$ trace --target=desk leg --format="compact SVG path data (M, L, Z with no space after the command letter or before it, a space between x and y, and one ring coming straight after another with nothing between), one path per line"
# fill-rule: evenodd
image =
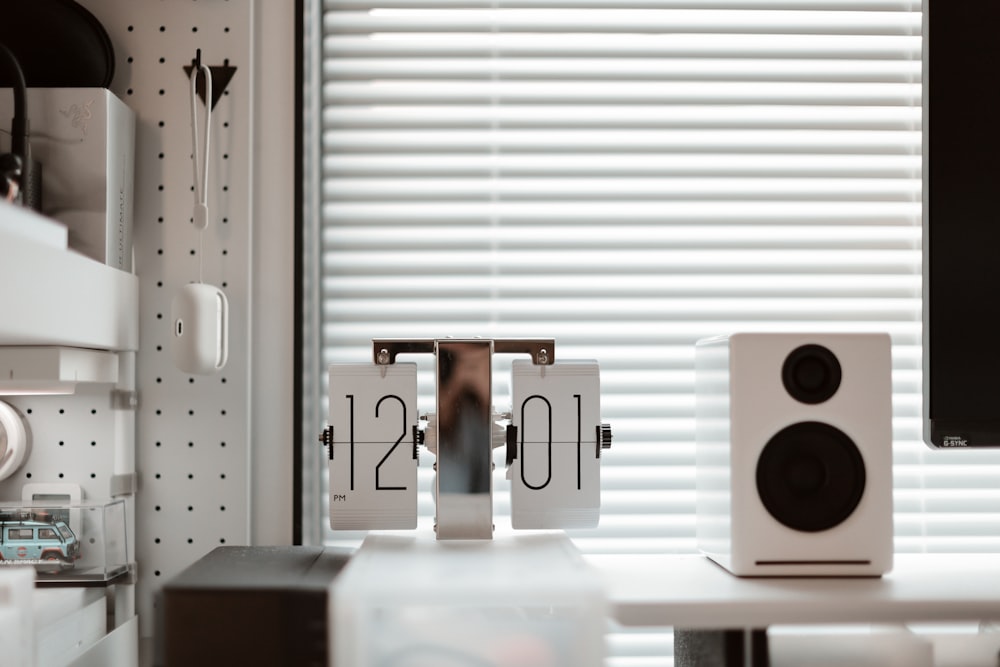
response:
M769 667L768 645L766 629L724 630L695 630L674 628L674 667Z

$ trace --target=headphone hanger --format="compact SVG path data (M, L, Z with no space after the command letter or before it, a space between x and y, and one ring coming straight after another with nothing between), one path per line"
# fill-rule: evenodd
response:
M222 65L212 65L208 67L213 83L212 89L208 91L199 81L196 87L198 95L203 102L211 101L212 110L224 94L238 67L230 65L228 57ZM189 78L193 71L201 69L202 65L201 49L196 49L196 55L190 64L183 67L185 73Z

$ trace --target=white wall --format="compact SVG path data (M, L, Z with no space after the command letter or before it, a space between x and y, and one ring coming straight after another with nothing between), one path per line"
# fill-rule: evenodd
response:
M253 134L255 151L252 200L254 224L252 251L253 280L251 330L251 419L252 467L251 532L253 544L291 544L292 535L292 488L294 450L293 433L294 258L295 92L295 3L288 0L257 0L254 21L255 80Z

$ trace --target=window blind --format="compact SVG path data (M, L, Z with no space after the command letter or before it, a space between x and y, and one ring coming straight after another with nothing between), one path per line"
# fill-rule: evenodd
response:
M601 527L570 533L584 553L694 552L694 342L701 337L737 331L888 331L893 339L895 539L897 551L1000 551L1000 454L993 452L932 452L921 443L921 3L914 0L492 0L325 0L317 7L315 96L316 193L310 326L315 330L313 365L369 360L371 337L555 337L557 358L594 358L601 363L603 417L614 429L614 444L603 460ZM614 649L639 656L663 637L638 633ZM419 375L422 410L434 409L431 360ZM316 403L312 431L326 419L323 372L312 383ZM500 408L508 393L503 358L496 357L494 399ZM316 524L326 526L323 478L315 472L314 504ZM495 509L498 527L510 509L499 465ZM323 530L325 543L357 542L361 536ZM430 489L430 457L423 457L420 480ZM428 490L420 503L423 516L434 514ZM321 467L319 451L310 444L306 459Z

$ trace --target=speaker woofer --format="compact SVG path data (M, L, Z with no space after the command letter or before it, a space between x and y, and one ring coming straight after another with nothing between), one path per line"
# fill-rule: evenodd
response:
M818 404L830 399L839 389L842 378L841 366L835 354L822 345L808 344L794 349L786 358L782 368L782 381L787 392L798 401L808 404Z
M856 509L864 493L866 477L864 461L858 448L850 437L831 425L818 422L800 422L784 428L771 438L765 446L758 460L756 472L757 490L763 504L775 520L792 529L807 532L817 532L831 529L846 520Z

